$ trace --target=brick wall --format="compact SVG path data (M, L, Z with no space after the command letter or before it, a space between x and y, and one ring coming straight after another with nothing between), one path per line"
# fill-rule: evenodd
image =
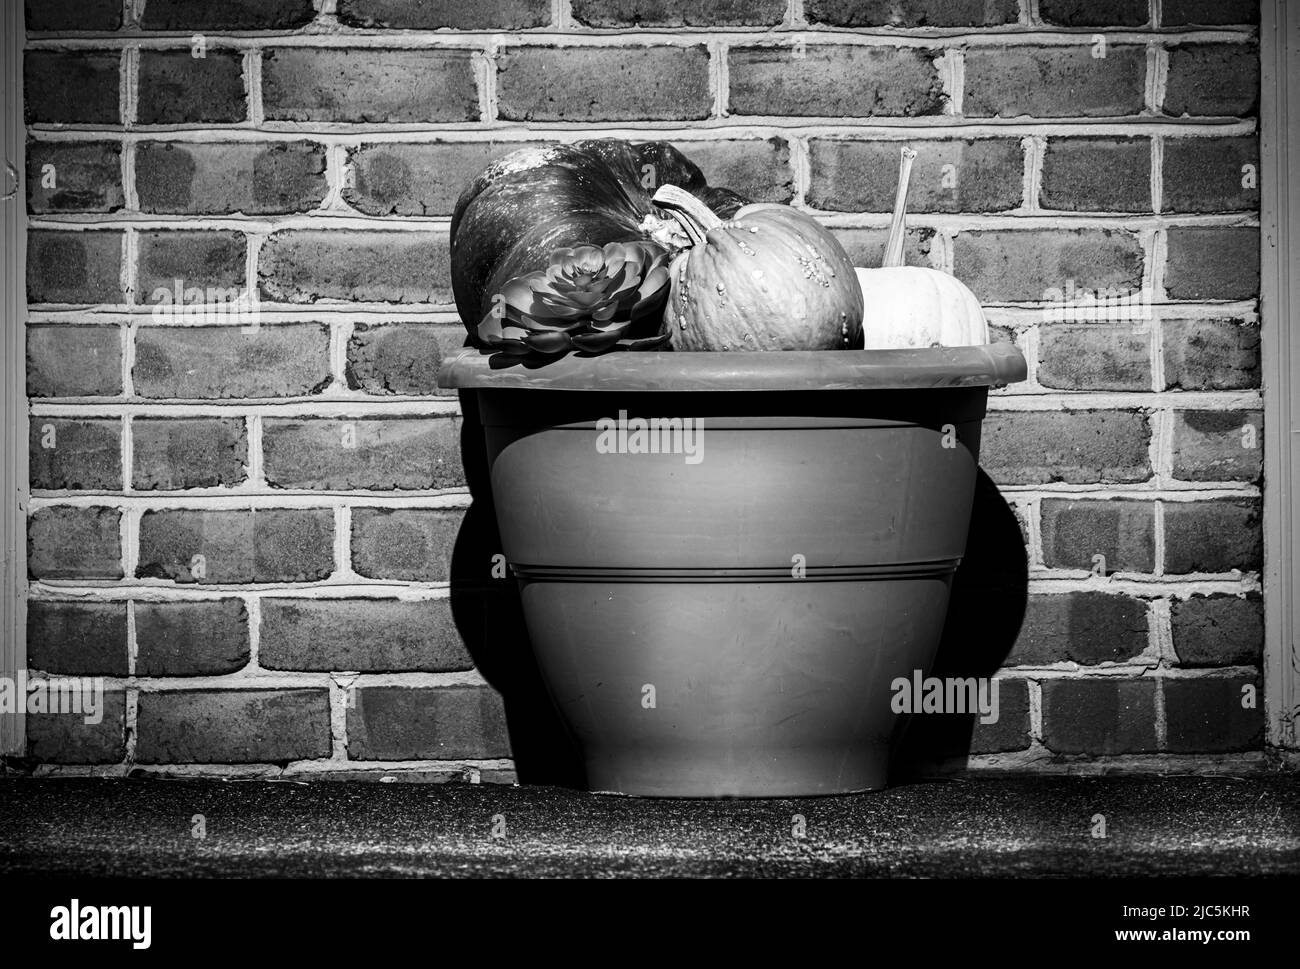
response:
M448 218L460 185L489 159L524 143L608 135L677 142L718 184L813 211L834 227L860 266L880 260L901 140L916 145L909 260L956 272L984 301L997 335L1022 347L1032 376L991 400L983 462L1017 512L1030 555L1029 615L1003 670L1003 720L975 731L973 764L1084 767L1191 754L1197 767L1261 756L1263 705L1242 707L1242 686L1258 685L1261 666L1257 112L1256 4L1194 0L713 0L28 0L27 64L31 445L29 666L40 671L108 676L109 713L98 727L33 715L28 753L51 769L203 771L508 779L513 774L501 700L476 668L449 590L449 560L467 505L457 400L435 390L437 359L462 341L447 278ZM159 314L179 278L182 289L258 295L258 316ZM1138 293L1126 308L1087 306L1083 293Z

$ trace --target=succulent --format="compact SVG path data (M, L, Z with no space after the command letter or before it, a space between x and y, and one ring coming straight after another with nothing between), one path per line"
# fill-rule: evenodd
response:
M547 269L516 277L504 285L477 329L480 342L489 348L511 354L539 353L553 355L575 350L596 354L618 347L637 350L662 346L670 336L663 328L662 312L669 290L668 251L651 241L622 243L556 249L551 253ZM654 326L654 334L647 336L629 336L634 325L643 321Z

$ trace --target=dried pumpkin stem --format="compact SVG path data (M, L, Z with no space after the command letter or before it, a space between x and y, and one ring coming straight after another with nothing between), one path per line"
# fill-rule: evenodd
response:
M722 225L723 221L702 201L689 192L677 186L666 184L659 187L653 197L653 201L662 208L668 209L683 227L695 245L704 245L708 231Z
M914 149L904 146L901 151L901 156L898 185L889 234L882 265L887 268L904 265L903 250L905 238L906 204L911 168L917 153Z

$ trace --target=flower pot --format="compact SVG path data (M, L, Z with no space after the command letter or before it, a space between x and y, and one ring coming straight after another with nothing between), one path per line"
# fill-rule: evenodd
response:
M819 795L882 788L899 717L891 707L893 680L929 669L942 631L951 578L965 550L987 389L1025 378L1024 358L1008 343L987 346L914 350L746 353L616 353L590 358L570 356L540 366L464 350L443 365L440 384L475 393L486 438L492 492L504 553L518 583L528 633L547 687L582 751L590 790L637 795L694 797Z

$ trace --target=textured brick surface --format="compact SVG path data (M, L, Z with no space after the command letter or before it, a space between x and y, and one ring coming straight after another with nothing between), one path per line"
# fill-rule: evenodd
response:
M354 570L365 577L418 581L445 581L449 576L453 545L461 525L462 513L458 511L431 509L358 509L352 514L352 549Z
M1082 36L1077 47L987 49L974 47L966 52L963 113L971 117L1016 117L1026 115L1041 117L1106 117L1138 115L1144 106L1146 56L1143 47L1109 44L1104 58L1093 57L1090 37Z
M121 124L119 105L120 55L110 52L29 50L24 53L24 79L25 119L30 124L76 124L116 126Z
M788 203L792 198L794 188L790 144L785 138L774 137L766 139L713 141L678 141L673 144L700 168L710 185L727 187L756 202L775 202Z
M183 602L136 602L135 621L137 647L136 672L137 676L184 676L229 674L243 668L249 661L250 645L247 608L240 599L229 598L220 600Z
M1042 502L1042 539L1045 564L1050 568L1093 569L1101 566L1093 560L1096 555L1104 555L1106 575L1116 572L1151 572L1154 566L1155 510L1152 502L1121 500L1093 501L1076 501L1049 499Z
M1170 677L1164 681L1164 701L1167 726L1167 749L1173 753L1222 752L1260 749L1263 745L1264 718L1262 685L1258 678ZM1242 689L1254 688L1253 705L1248 705Z
M304 212L319 207L326 194L324 146L309 142L186 144L147 141L138 146L135 160L137 190L141 212L192 215L239 213L265 215Z
M289 30L308 25L316 15L312 0L223 0L216 2L209 0L148 0L140 23L144 29L193 31L200 30Z
M544 26L551 22L551 6L548 0L477 0L473 3L465 3L460 0L338 0L338 17L342 23L356 28L427 29L447 28L465 30L489 29L518 30Z
M1125 294L1139 290L1142 280L1143 258L1140 244L1130 233L1110 229L1026 230L980 230L961 232L954 241L954 275L963 280L982 301L1001 302L1045 301L1050 291L1063 292L1070 281L1076 289L1101 294Z
M245 464L248 460L247 428L244 421L237 419L161 419L136 417L131 423L134 455L133 487L138 490L176 490L237 485L246 479Z
M1143 391L1152 389L1151 364L1151 333L1148 325L1135 322L1115 324L1095 323L1045 325L1039 329L1039 355L1038 380L1043 386L1063 390L1112 390Z
M787 8L784 0L717 0L703 5L696 0L572 0L572 16L580 24L596 28L665 27L695 26L700 27L775 26L782 22Z
M1260 204L1258 140L1255 136L1223 137L1169 138L1165 140L1163 166L1163 209L1170 212L1220 212L1258 209Z
M883 26L916 27L932 26L945 27L994 26L1016 22L1018 10L1016 0L805 0L805 16L811 23L842 27L868 27Z
M1165 502L1165 571L1176 574L1199 572L1258 571L1262 565L1261 509L1257 499L1189 502Z
M510 121L617 121L694 120L708 117L712 104L709 88L709 54L704 46L614 47L509 47L497 57L497 81L499 96L499 118Z
M1131 596L1097 593L1073 593L1029 596L1026 614L1016 643L1005 665L1045 665L1064 662L1092 665L1108 662L1123 662L1140 654L1148 645L1147 604Z
M888 237L888 229L834 229L833 234L841 244L855 266L872 267L881 266ZM905 236L903 253L904 265L931 267L930 253L934 234L933 230L913 228L908 230Z
M123 0L25 0L25 26L30 31L112 31L122 27Z
M123 232L105 230L73 231L30 229L27 236L27 296L30 303L111 304L122 302L123 294L120 276Z
M34 490L112 490L122 488L121 441L121 421L107 419L74 420L49 417L32 417L29 426L29 481Z
M30 397L53 397L112 396L121 392L121 333L116 326L29 325L26 334L26 362L27 392Z
M1194 595L1171 603L1173 644L1180 666L1205 667L1239 665L1259 665L1262 658L1264 627L1262 599L1256 592L1246 596L1224 595Z
M1171 227L1168 231L1168 256L1165 274L1165 287L1170 298L1190 300L1226 300L1255 298L1260 290L1259 246L1259 229L1251 227L1197 227Z
M241 52L209 48L203 57L193 57L191 51L142 51L140 55L137 121L141 124L231 123L246 120L247 108Z
M90 602L35 600L27 602L27 668L57 675L124 676L128 673L127 640L127 604L123 602Z
M437 387L436 380L442 359L462 347L465 339L464 327L417 323L367 324L355 324L347 345L346 376L349 387L376 395L400 395L423 396L455 393Z
M1043 726L1043 743L1055 753L1109 755L1155 752L1157 748L1155 729L1155 681L1150 679L1121 679L1107 678L1094 680L1055 679L1042 682Z
M1151 146L1148 138L1100 138L1050 138L1044 154L1040 203L1044 208L1078 211L1150 212L1152 207L1151 190Z
M259 268L259 283L263 299L284 302L344 301L451 304L452 300L447 235L441 232L415 233L313 230L291 230L273 234L263 246Z
M1260 0L1162 0L1161 25L1168 26L1241 24L1258 24L1260 14Z
M265 476L271 487L337 490L422 490L461 487L464 483L460 459L459 419L453 418L415 419L368 419L263 420L263 441Z
M109 142L82 142L70 143L30 142L27 153L27 195L29 212L36 214L51 213L106 213L120 210L124 203L121 175L121 150L119 145Z
M444 142L422 143L383 142L363 145L349 152L352 179L343 192L348 203L367 215L444 216L452 214L461 189L490 162L521 148L543 142L489 142L459 144Z
M1071 484L1145 481L1152 475L1148 453L1150 430L1147 418L1139 413L1119 411L1048 411L1040 412L991 412L984 421L980 457L982 466L1000 484L1032 484L1059 481Z
M499 694L489 688L473 686L454 686L425 689L394 687L366 687L356 689L347 712L349 757L356 760L487 759L510 756L503 706Z
M727 56L730 79L729 112L734 115L763 115L839 117L912 116L939 114L943 106L942 89L932 52L922 49L807 44L803 46L733 47Z
M367 598L363 599L266 599L262 601L259 664L268 669L319 671L352 670L363 672L425 671L436 672L469 670L473 665L453 620L450 599L408 601Z
M28 568L30 577L38 579L122 579L120 532L120 512L113 508L53 506L34 510L28 518Z
M976 716L969 749L970 754L988 754L1024 750L1029 746L1030 720L1027 680L1003 678L997 680L999 707L997 721L987 724L981 722Z
M1259 412L1187 410L1174 412L1172 448L1173 452L1173 473L1176 478L1194 481L1257 481L1262 475L1263 440L1262 416Z
M1149 19L1148 0L1039 0L1039 14L1044 23L1070 27L1136 27L1146 25Z
M170 509L144 512L140 520L137 576L169 579L178 583L229 584L256 582L300 582L324 579L333 572L333 514L329 510L307 509L275 509L210 511Z
M329 383L328 330L319 323L282 325L263 325L255 329L238 327L143 327L137 332L133 376L137 394L150 398L269 398L311 395Z
M1163 321L1164 341L1164 378L1167 387L1186 390L1232 390L1259 387L1259 326L1232 319L1199 319L1195 320L1167 320Z
M1022 203L1023 151L1017 139L966 139L925 144L911 143L919 150L909 181L908 211L913 212L994 212L1016 208ZM900 143L887 141L862 141L816 138L810 144L811 181L806 201L815 208L836 211L892 212L897 184Z
M469 51L285 48L265 51L262 62L264 111L267 120L396 123L476 121L479 116L479 100Z
M138 709L136 760L141 763L278 763L328 756L331 749L328 692L322 689L289 690L212 690L141 692Z
M1254 44L1187 44L1170 48L1168 76L1163 107L1165 113L1174 116L1244 116L1256 113L1259 105L1260 73L1259 48Z
M27 756L38 762L74 764L111 764L121 762L125 755L125 692L118 690L104 689L98 723L85 723L86 715L73 713L47 714L29 714L26 719Z
M205 292L203 305L214 304L226 296L237 297L245 288L245 238L242 233L178 230L143 231L137 234L139 250L139 291L144 301L157 306L173 295L179 279L184 290L200 286ZM220 290L221 294L215 301L206 292L210 288ZM188 303L198 301L187 295L184 300Z

